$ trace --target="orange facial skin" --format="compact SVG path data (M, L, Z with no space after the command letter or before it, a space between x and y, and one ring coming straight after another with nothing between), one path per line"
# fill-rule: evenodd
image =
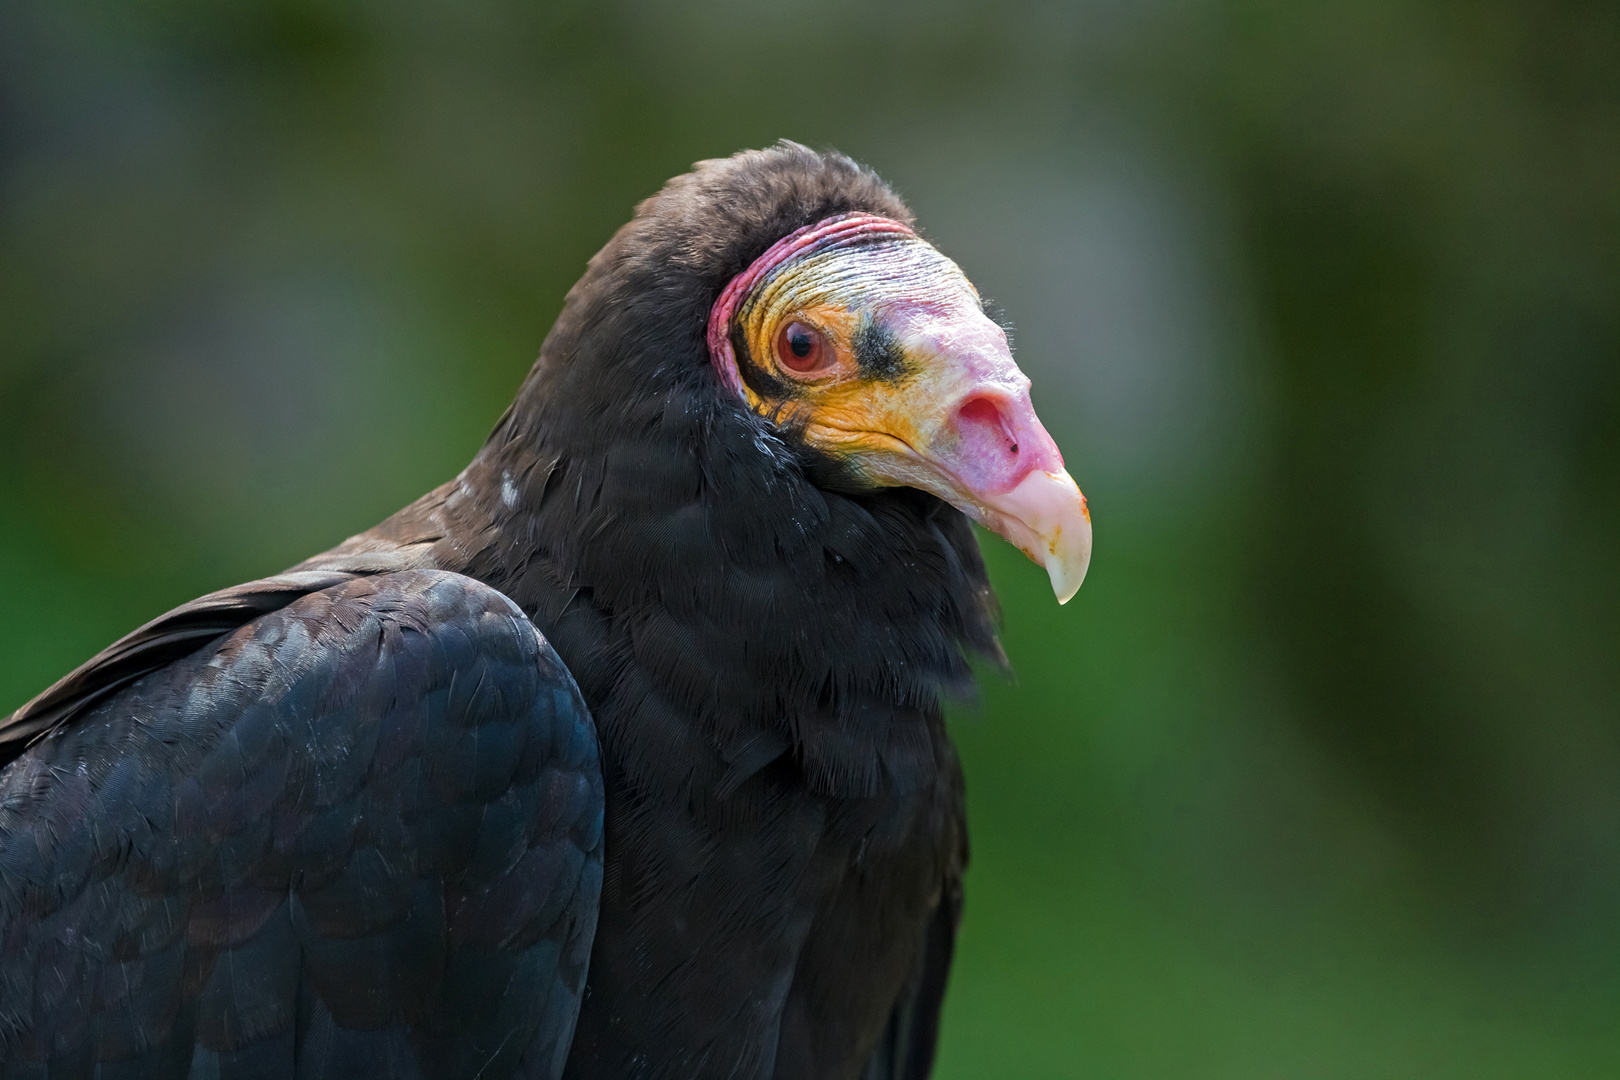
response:
M869 453L902 454L915 449L923 437L910 413L930 375L918 365L909 365L903 379L875 377L861 370L854 344L862 317L844 306L822 302L793 307L775 317L755 320L747 339L747 356L767 358L755 367L770 374L783 392L768 396L755 392L753 385L765 381L745 378L746 392L755 410L802 422L812 445L852 466L858 474ZM792 321L803 322L823 336L832 353L827 367L810 374L795 372L780 362L774 342L782 325ZM766 394L775 388L765 382Z
M1009 540L1048 570L1061 602L1074 594L1089 562L1091 530L1084 499L1064 468L1061 455L1035 414L1029 395L1030 382L1014 364L1003 330L984 314L978 293L956 265L923 240L909 235L808 253L777 266L740 304L730 327L744 399L757 413L799 426L807 443L843 463L857 480L876 486L910 486L936 494Z
M804 425L811 444L846 463L878 485L912 482L912 478L887 476L898 461L926 451L945 404L982 364L962 364L962 357L940 356L948 341L899 339L898 329L927 330L926 323L965 323L1006 350L1004 333L982 314L979 294L955 265L922 240L909 238L816 254L786 264L743 303L737 317L747 361L768 380L744 378L746 396L756 411L791 417ZM823 335L832 353L825 368L806 373L794 371L783 362L777 339L783 327L797 320ZM885 327L896 339L903 358L898 370L880 374L862 366L855 346L864 323Z

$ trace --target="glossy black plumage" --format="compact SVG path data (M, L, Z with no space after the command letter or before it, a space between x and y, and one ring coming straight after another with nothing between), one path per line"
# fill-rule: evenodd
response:
M782 235L836 213L858 209L909 221L909 212L878 178L843 158L786 146L702 165L644 204L573 289L530 377L484 449L462 475L374 529L294 569L339 590L425 571L466 575L511 598L555 648L596 718L606 795L605 870L587 988L564 1075L570 1078L776 1077L914 1080L928 1075L957 917L966 847L960 771L943 726L939 695L970 684L964 651L998 656L984 568L965 518L931 496L905 489L858 493L834 464L725 393L709 364L704 339L709 309L725 284ZM81 738L111 704L150 686L179 694L196 674L160 626L144 653L168 666L75 716L75 701L116 680L91 669L17 718L17 727L65 723L63 739ZM141 667L139 647L107 665L120 679Z
M472 579L430 570L354 578L303 596L111 695L23 755L0 778L0 1076L388 1077L552 1074L570 1040L600 893L601 793L597 750L587 710L562 665L509 600Z

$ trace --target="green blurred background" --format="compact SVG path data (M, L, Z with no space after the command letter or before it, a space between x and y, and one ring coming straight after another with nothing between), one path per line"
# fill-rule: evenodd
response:
M1098 550L1086 588L1059 610L1036 567L987 542L1017 679L987 675L984 702L954 718L970 784L975 863L938 1072L943 1078L1572 1078L1620 1076L1620 6L1603 2L1174 0L918 4L449 0L7 0L0 4L0 708L11 708L124 631L197 593L274 571L365 527L460 469L518 384L573 279L637 201L694 160L787 138L839 148L875 166L910 199L928 233L1008 312L1039 406L1094 507Z

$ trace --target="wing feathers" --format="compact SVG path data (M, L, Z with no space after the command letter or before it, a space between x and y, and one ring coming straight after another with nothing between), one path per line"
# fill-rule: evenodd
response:
M360 577L303 572L210 597L148 625L27 707L0 740L33 723L51 729L0 776L0 1076L408 1077L509 1077L525 1057L539 1064L524 1075L557 1076L577 1012L600 894L602 781L592 724L572 680L534 628L504 596L466 577L431 570ZM150 668L186 642L192 653Z
M303 596L355 578L356 573L344 571L304 571L275 576L209 594L173 610L120 639L25 704L0 723L0 747L11 743L10 753L0 748L7 762L16 756L26 741L71 720L102 699L142 677L196 651L199 647Z

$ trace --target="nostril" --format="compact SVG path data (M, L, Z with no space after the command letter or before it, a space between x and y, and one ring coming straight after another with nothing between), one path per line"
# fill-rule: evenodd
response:
M959 422L964 430L974 430L982 437L988 437L987 441L993 440L1016 457L1019 447L1004 412L992 398L982 395L971 398L958 410Z

